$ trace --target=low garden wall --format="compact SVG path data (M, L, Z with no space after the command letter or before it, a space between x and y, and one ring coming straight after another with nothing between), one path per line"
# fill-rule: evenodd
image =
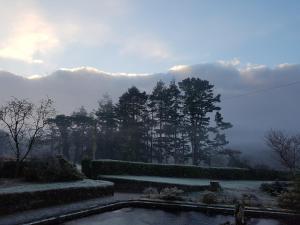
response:
M84 180L83 181L54 183L40 184L35 184L27 185L16 187L4 188L0 189L0 215L2 215L19 211L42 207L51 206L51 205L68 203L69 202L78 201L91 198L100 197L107 195L113 195L114 190L113 187L113 183L106 181Z
M203 167L187 165L156 164L146 163L132 162L113 160L96 160L90 161L85 159L82 163L82 170L85 175L91 178L97 179L98 175L131 175L154 176L169 177L192 178L198 178L230 180L285 180L288 178L286 173L281 171L254 169L234 168Z

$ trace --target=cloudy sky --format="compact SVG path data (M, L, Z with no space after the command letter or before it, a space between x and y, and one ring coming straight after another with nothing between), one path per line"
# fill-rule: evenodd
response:
M146 73L163 72L177 65L190 65L208 62L227 61L234 61L242 67L249 65L263 65L273 68L280 64L286 63L295 64L299 62L300 54L300 12L300 3L296 0L282 0L262 1L258 0L244 1L190 0L184 1L154 0L150 1L138 0L66 0L62 1L44 0L0 0L0 69L24 76L40 75L45 76L60 68L71 68L83 66L87 66L110 72L135 73Z
M91 110L97 107L97 102L104 93L109 93L115 100L132 85L149 92L160 78L166 82L174 78L179 81L188 76L193 76L208 80L215 84L215 91L222 94L222 106L225 119L233 123L234 127L227 133L232 146L261 154L260 150L266 147L264 143L264 134L271 128L294 132L299 131L300 117L300 107L299 103L300 89L300 2L296 0L275 0L269 1L253 0L243 1L191 0L181 1L171 0L66 0L62 1L48 0L0 0L0 105L12 96L29 98L35 101L47 95L54 99L58 113L69 113L82 105Z

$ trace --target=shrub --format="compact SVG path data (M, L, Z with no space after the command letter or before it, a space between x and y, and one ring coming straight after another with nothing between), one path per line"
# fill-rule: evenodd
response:
M215 204L219 201L216 200L218 199L216 194L214 193L207 193L203 195L202 202L206 204Z
M82 167L82 171L87 177L91 177L92 176L91 165L91 160L86 158L84 159L83 159L81 163Z
M139 175L158 176L175 177L198 178L221 179L234 179L247 180L251 179L262 180L272 180L279 179L283 180L287 179L286 174L282 172L269 170L267 171L251 169L235 168L229 168L205 167L186 165L157 164L145 163L132 162L112 160L94 160L89 163L86 161L82 163L82 170L86 172L85 174L90 177L96 178L100 175Z
M160 200L161 199L168 200L180 200L184 199L179 195L182 195L184 193L183 190L179 189L175 187L171 187L173 188L166 188L162 189L159 195Z
M144 188L143 194L148 195L155 195L159 194L157 188L149 187L145 189Z
M29 181L48 182L69 181L80 180L84 178L84 175L79 172L76 167L60 156L50 156L50 157L38 159L33 159L29 162L27 164L24 169L24 175L25 179Z
M16 163L14 159L10 158L1 158L0 163L0 178L15 178L16 173L15 169L16 167ZM23 164L22 166L21 164L20 173L17 175L22 178L23 172L24 165L28 162L26 160Z
M262 204L258 197L256 195L252 194L246 194L245 192L242 196L242 200L241 200L244 205L254 207L260 207Z
M292 189L282 193L279 197L279 205L284 208L292 209L293 210L300 211L300 179L299 174L296 178Z
M210 189L209 187L210 191L215 192L223 191L222 190L220 183L217 181L210 181Z
M260 186L260 190L263 190L261 191L266 192L273 196L277 196L281 194L286 191L287 191L288 185L286 182L282 182L276 181L277 182L267 183L262 183Z

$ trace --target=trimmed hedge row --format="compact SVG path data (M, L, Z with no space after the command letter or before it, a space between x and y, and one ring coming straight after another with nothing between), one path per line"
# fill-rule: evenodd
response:
M201 191L208 190L210 186L211 185L194 185L176 184L160 182L156 182L139 180L129 180L117 178L113 178L101 177L100 175L99 179L112 182L114 183L114 190L117 191L131 193L138 193L136 192L142 193L145 189L150 187L155 188L157 188L159 191L165 188L173 188L175 187L180 189L186 192Z
M19 171L18 177L23 178L28 181L41 182L49 182L70 181L81 180L85 178L83 174L76 169L75 165L71 164L71 163L60 156L50 156L43 159L33 159L23 162ZM0 161L0 178L15 178L16 162L11 160L9 161Z
M82 163L82 170L85 175L91 178L95 179L100 175L130 175L153 176L170 177L193 178L221 179L250 180L285 180L288 178L285 172L270 170L261 170L237 168L232 168L204 167L185 165L175 165L143 163L122 161L114 160L96 160L90 161L85 159Z
M0 161L0 178L15 178L15 174L16 162L14 161ZM20 169L19 176L22 177L23 175L24 166L26 163L25 161Z
M104 185L85 187L74 187L45 190L34 191L30 192L0 193L0 215L5 215L7 214L36 208L52 206L52 205L63 204L71 202L89 199L103 196L112 195L114 191L112 182L108 185Z

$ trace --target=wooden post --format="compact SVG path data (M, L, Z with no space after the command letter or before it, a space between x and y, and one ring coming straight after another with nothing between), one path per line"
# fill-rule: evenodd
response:
M235 220L235 225L246 225L245 221L244 212L245 209L244 204L240 203L237 203L235 207L235 214L234 212Z

